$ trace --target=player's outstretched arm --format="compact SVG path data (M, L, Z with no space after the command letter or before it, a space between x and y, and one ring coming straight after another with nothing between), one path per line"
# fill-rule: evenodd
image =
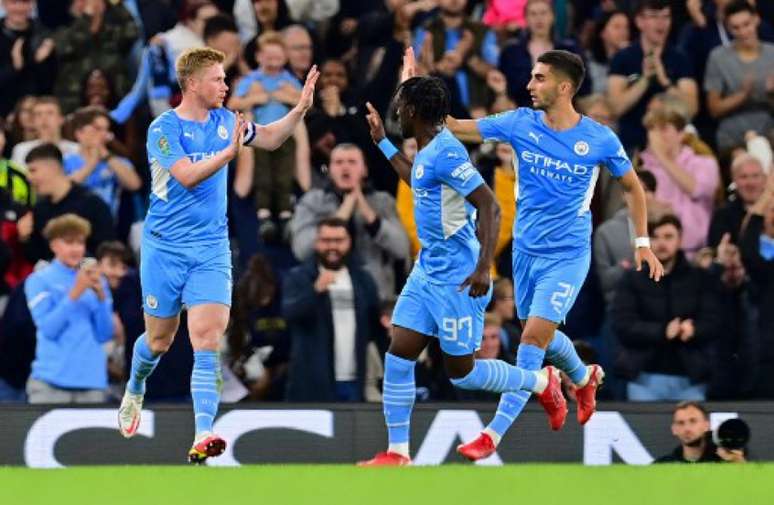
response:
M387 139L382 120L379 114L369 101L365 104L368 110L366 117L369 124L372 139L383 152L400 178L410 186L411 184L411 174L412 162Z
M236 156L243 142L245 132L246 124L241 113L237 113L235 125L232 135L231 143L224 149L220 151L211 158L201 160L193 163L187 156L182 157L171 166L170 171L171 175L182 185L189 190L194 187L211 176Z
M479 143L483 142L483 139L478 128L477 122L476 120L468 119L462 120L447 116L446 123L447 128L461 141L467 143Z
M648 264L650 278L658 282L664 274L664 270L661 263L651 250L648 239L646 198L644 191L634 170L630 168L619 180L623 187L625 192L629 194L631 198L627 200L629 207L630 214L634 223L637 239L635 251L635 264L637 271L641 270L643 261Z
M280 119L266 125L255 125L256 132L255 136L249 145L266 150L272 150L276 149L284 143L294 132L298 124L302 121L305 114L313 104L315 85L320 74L315 64L308 72L304 86L301 92L301 96L296 106Z
M478 217L478 239L481 245L478 260L474 271L460 286L460 291L470 285L469 296L474 297L479 297L487 294L491 283L490 270L494 260L494 253L497 242L500 224L500 207L491 189L483 182L465 198L477 209Z

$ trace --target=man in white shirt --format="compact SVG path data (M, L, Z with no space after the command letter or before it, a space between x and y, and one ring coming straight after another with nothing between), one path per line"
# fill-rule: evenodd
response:
M52 96L36 97L32 110L32 120L37 135L36 139L19 143L13 148L11 160L21 166L26 166L25 161L27 154L34 148L45 143L53 143L58 147L64 156L79 153L79 148L77 143L62 138L62 129L65 119L58 99Z

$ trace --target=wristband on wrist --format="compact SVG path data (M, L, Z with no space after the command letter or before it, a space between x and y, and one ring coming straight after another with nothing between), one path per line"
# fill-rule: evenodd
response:
M650 248L650 241L649 237L636 237L635 240L635 247L638 248Z
M398 149L393 145L387 137L385 137L379 141L377 145L381 151L388 160L390 159L398 153Z

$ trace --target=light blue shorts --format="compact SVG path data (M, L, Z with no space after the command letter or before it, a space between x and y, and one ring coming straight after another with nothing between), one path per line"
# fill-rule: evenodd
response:
M473 354L480 346L483 331L485 310L491 298L492 292L491 285L487 294L481 297L473 298L469 296L469 287L460 292L457 284L433 284L423 275L414 272L409 277L398 299L393 312L392 324L418 332L425 335L437 337L443 352L450 355L459 356Z
M523 320L533 316L557 323L563 322L574 303L589 271L591 255L589 250L575 258L565 259L556 259L534 256L514 249L513 256L513 270L515 301L518 317Z
M141 255L140 272L144 312L154 317L165 318L175 316L180 312L182 303L189 307L208 303L216 303L230 306L232 289L231 256L228 240L206 247L195 247L185 246L176 248L143 238L141 245Z

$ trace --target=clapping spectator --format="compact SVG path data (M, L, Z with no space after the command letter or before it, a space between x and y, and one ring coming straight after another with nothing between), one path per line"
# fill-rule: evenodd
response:
M117 215L121 190L136 191L141 187L142 181L129 160L115 154L109 146L113 138L109 116L106 110L100 107L94 106L81 109L76 112L72 121L75 137L79 144L79 153L66 156L63 161L65 173L76 183L81 184L98 196L110 207L114 219Z
M30 0L3 0L2 5L5 10L5 16L0 21L0 83L0 87L3 91L0 101L0 116L5 116L11 111L19 99L26 95L38 95L51 93L51 80L47 78L55 72L53 55L54 43L47 30L42 24L32 18L34 2Z
M616 54L611 62L608 83L608 93L614 113L620 117L619 124L620 128L619 135L623 145L627 150L632 151L645 145L646 133L641 122L648 103L653 96L665 91L679 96L688 106L688 111L691 116L698 110L697 87L690 63L686 56L667 42L672 16L670 4L667 0L640 0L635 11L635 23L640 32L640 37L629 46Z
M746 131L752 130L766 136L774 127L774 61L774 44L762 42L757 34L760 20L754 7L746 0L735 0L725 7L725 24L734 37L732 45L716 47L709 55L704 83L707 94L707 107L712 117L720 120L717 131L717 147L725 151L744 143Z
M615 10L603 14L596 22L590 44L590 49L587 54L587 72L591 81L592 93L603 93L607 91L610 63L615 54L629 45L631 39L629 19L625 11Z
M130 89L128 57L133 46L139 35L139 30L133 18L123 5L103 0L84 0L81 8L77 10L75 20L68 26L55 34L56 52L59 63L58 72L54 87L55 92L65 113L73 112L80 104L82 83L92 69L100 68L111 74L118 96L124 96Z
M408 238L397 216L394 197L385 192L372 190L367 181L367 170L361 149L352 144L340 144L332 151L329 172L330 179L324 188L309 190L299 201L291 224L292 238L291 244L294 255L301 261L307 261L313 254L318 222L325 217L334 215L346 222L354 244L353 248L364 263L364 268L375 278L382 299L392 299L396 293L395 263L404 264L408 260L409 247Z
M107 386L107 357L101 345L113 338L112 300L107 282L99 272L96 261L83 262L90 226L87 221L73 214L65 214L48 222L43 232L54 254L52 263L31 275L24 286L29 308L37 329L37 346L35 359L32 364L32 372L27 384L27 394L30 403L96 403L104 400Z
M665 277L657 284L651 281L646 267L642 271L628 270L624 275L616 292L613 310L613 326L619 341L620 351L616 360L616 369L628 382L627 386L628 400L636 401L704 400L712 369L711 351L714 340L718 337L722 321L717 282L709 273L690 264L680 250L682 227L680 220L668 214L650 225L650 234L654 253L664 266Z
M37 97L32 106L32 122L36 135L35 139L19 143L14 146L11 158L17 165L23 166L27 155L32 149L44 143L54 143L64 155L78 153L78 144L62 137L62 130L65 120L58 98L50 96Z
M719 171L716 160L712 157L699 155L690 147L683 144L683 132L686 122L682 115L670 109L656 109L649 112L643 121L647 129L648 144L646 150L641 154L643 168L653 173L657 181L655 195L657 199L669 204L681 222L690 223L682 235L682 248L690 257L705 245L713 208L714 195L719 183Z
M385 347L384 331L379 320L380 305L377 287L371 275L354 260L352 253L352 239L348 231L347 222L340 218L332 217L318 222L314 247L315 256L289 271L283 284L282 312L287 322L292 344L286 400L292 401L362 401L364 397L367 344L373 340L383 351Z
M87 251L94 252L102 241L114 239L113 222L109 208L102 199L82 186L73 182L64 172L62 154L54 144L43 144L30 151L26 158L29 179L36 193L38 199L32 210L20 219L18 223L19 239L23 242L27 258L34 263L40 259L47 259L51 257L51 252L43 235L44 228L51 219L67 213L73 213L86 219L90 225L90 233L87 240Z

